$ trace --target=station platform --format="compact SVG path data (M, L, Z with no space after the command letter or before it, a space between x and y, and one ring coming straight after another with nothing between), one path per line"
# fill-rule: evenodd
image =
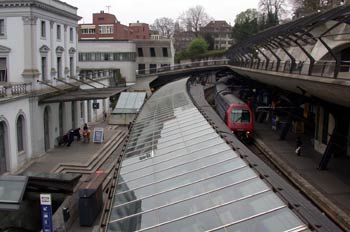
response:
M311 199L315 197L318 204L322 204L329 210L343 221L350 222L350 157L332 157L327 170L321 171L317 169L319 163L323 155L313 149L311 137L306 134L302 134L288 133L286 140L279 140L279 131L273 130L271 123L266 122L262 123L255 122L255 126L256 144L267 152L276 165L285 170L285 174L289 174L297 182L296 185L302 185L306 191L306 195ZM303 142L301 156L298 156L295 152L296 146L296 142L298 135Z
M103 190L108 183L111 177L115 161L120 154L128 131L128 127L107 124L107 121L99 121L95 123L89 123L88 126L91 133L89 143L84 143L82 138L78 142L76 138L69 148L66 145L53 148L40 158L31 162L28 166L23 168L17 172L18 176L22 174L26 175L47 174L45 173L55 174L68 173L81 174L79 182L75 187L73 195L65 195L64 201L60 207L54 214L54 225L66 231L74 231L89 232L98 231L102 209L94 222L92 226L81 226L79 222L79 212L78 207L79 189L82 184L89 181L90 175L98 171L106 173L106 178L102 185ZM102 143L93 143L93 135L94 128L103 128L104 134L104 139ZM62 207L68 207L70 210L70 220L64 225L60 220ZM105 203L107 195L104 191L102 198Z
M81 163L82 165L89 161L93 156L97 152L112 138L112 136L121 131L128 132L127 128L115 126L116 125L108 125L107 122L100 121L95 123L89 123L89 129L91 132L90 139L90 143L83 143L83 138L79 141L75 140L70 147L62 146L56 147L50 150L43 156L32 162L27 166L17 171L17 174L24 172L37 172L35 173L44 172L52 173L56 170L54 170L59 163ZM95 127L104 128L104 140L102 144L92 142L93 136L92 134Z

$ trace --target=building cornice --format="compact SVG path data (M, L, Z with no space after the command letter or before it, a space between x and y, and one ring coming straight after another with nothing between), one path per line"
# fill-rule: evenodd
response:
M29 7L41 9L70 19L71 19L79 21L81 17L77 15L64 10L45 3L34 0L10 0L12 1L6 0L0 0L0 9L3 8L10 8ZM68 6L75 10L78 9L74 7L62 2L58 1L55 1L65 5L63 6Z
M0 45L0 54L6 53L10 53L11 49L7 47Z

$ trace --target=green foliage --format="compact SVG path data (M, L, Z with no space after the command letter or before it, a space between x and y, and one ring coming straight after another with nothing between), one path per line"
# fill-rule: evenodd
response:
M189 58L189 54L187 50L188 49L184 50L180 52L175 54L175 58L173 59L175 59L175 63L180 63L181 60L184 60Z
M258 23L257 19L258 17L258 13L256 9L247 9L246 11L242 12L236 16L235 23L233 30L232 35L236 42L240 42L243 41L252 36L258 32Z
M193 39L187 49L179 53L175 54L175 63L179 63L181 60L190 59L191 59L198 56L202 54L205 54L208 50L209 45L208 44L202 37L198 37L194 39Z
M206 52L207 52L209 44L208 46L208 44L202 37L198 37L193 40L192 41L187 49L190 57L202 54Z
M205 33L203 36L203 37L207 43L208 45L208 50L214 50L214 46L215 40L212 34L208 33Z

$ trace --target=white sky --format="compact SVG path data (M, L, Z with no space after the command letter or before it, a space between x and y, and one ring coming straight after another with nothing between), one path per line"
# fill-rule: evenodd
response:
M167 17L176 20L181 13L196 5L200 5L204 7L208 15L217 20L225 20L233 25L234 19L237 14L249 8L257 8L258 4L258 0L151 0L147 1L143 0L123 0L119 1L113 0L61 0L78 8L78 15L83 18L80 23L92 23L92 14L103 10L107 13L108 11L106 6L111 6L109 12L109 13L114 14L121 23L127 25L138 20L145 23L152 24L156 18Z

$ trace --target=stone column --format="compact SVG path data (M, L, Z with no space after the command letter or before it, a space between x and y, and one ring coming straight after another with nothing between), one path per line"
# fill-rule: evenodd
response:
M39 53L37 46L37 24L38 18L35 16L24 16L22 17L24 28L24 36L25 34L24 43L24 69L22 73L23 78L29 78L33 79L37 78L41 74L40 73L37 68L37 56Z
M68 42L69 38L67 36L67 25L64 25L64 34L63 38L64 42L64 49L65 49L63 54L64 64L64 78L66 78L69 73L69 53Z
M56 61L56 55L55 57L56 52L56 48L54 46L54 41L55 37L54 32L54 22L52 21L50 21L50 47L51 51L50 56L50 65L51 63L50 70L50 75L52 80L54 76L55 78L56 76L56 65L55 67Z

